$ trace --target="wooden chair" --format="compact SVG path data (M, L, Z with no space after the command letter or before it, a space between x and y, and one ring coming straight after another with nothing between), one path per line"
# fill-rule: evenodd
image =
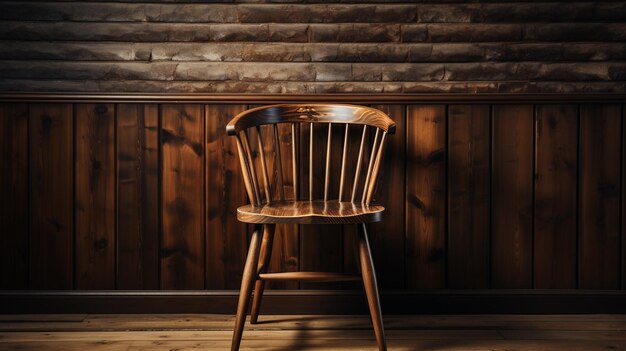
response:
M362 280L365 290L379 350L386 350L386 344L376 280L365 223L381 221L384 208L372 201L380 168L386 136L395 132L395 123L384 113L375 109L361 106L333 104L283 104L256 108L245 111L233 118L227 126L228 134L236 136L240 162L246 189L250 204L237 208L238 221L255 224L244 269L238 305L231 350L239 349L249 302L254 284L255 291L251 311L251 323L256 324L266 280L331 281ZM357 224L357 247L361 276L322 272L301 272L267 273L272 247L275 225L284 223L301 224ZM333 131L343 133L340 169L333 170L334 179L339 172L338 193L332 194L330 190L333 141ZM325 154L323 197L319 185L314 184L314 160ZM286 198L283 165L284 160L292 163L286 169L292 171L291 190L293 198ZM292 144L290 155L281 154L279 129L287 132L281 136ZM360 140L357 157L351 157L349 137L351 134ZM306 184L300 184L300 176L305 177L308 171L308 196L303 195ZM274 169L268 172L268 154L274 158ZM308 167L300 164L300 152L305 158L308 153ZM308 152L306 148L300 149L301 138L308 142ZM253 153L250 141L255 138L257 150ZM326 135L326 141L319 151L316 147ZM268 152L268 145L273 146L273 152Z

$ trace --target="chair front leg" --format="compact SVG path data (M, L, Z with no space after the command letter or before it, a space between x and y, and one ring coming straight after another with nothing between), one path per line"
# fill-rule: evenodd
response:
M257 269L261 237L263 228L262 225L255 225L250 244L249 249L244 268L238 304L236 318L231 347L231 351L235 351L239 350L241 340L243 331L253 284L257 276Z
M372 321L378 345L379 351L386 351L387 349L386 343L378 290L373 261L371 254L365 223L357 224L358 228L358 246L359 256L362 278L366 294Z
M257 272L259 274L267 272L271 257L271 254L273 246L273 241L276 224L266 224L261 245ZM259 313L265 285L265 281L257 279L255 285L253 300L251 310L251 316L250 320L251 324L257 324Z

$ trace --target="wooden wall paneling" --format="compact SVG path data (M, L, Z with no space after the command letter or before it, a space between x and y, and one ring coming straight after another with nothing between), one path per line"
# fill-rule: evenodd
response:
M343 272L343 227L336 225L299 225L300 237L300 267L302 271L316 271ZM328 124L314 124L314 147L313 168L314 198L323 199L324 191L326 148L327 146ZM309 189L309 155L310 129L308 124L301 124L300 149L301 154L300 161L301 187L300 191L303 199L308 199ZM301 282L300 287L304 289L333 288L341 288L342 283L321 283ZM332 134L341 134L338 129L334 129Z
M491 287L496 288L532 288L532 261L533 167L533 105L494 105L492 125L493 140L492 149L492 192L491 277Z
M620 285L620 207L621 123L621 106L616 104L581 104L580 109L580 134L579 189L579 252L580 278L579 287L585 289L618 289Z
M74 207L75 229L75 285L77 289L115 289L116 256L115 223L115 108L113 104L76 104L74 112L75 116L75 162L74 166L75 178Z
M162 185L161 214L162 218L161 259L161 289L203 289L205 280L204 211L204 175L205 171L204 146L205 122L204 106L199 104L163 104L161 108L161 133L160 138L162 154Z
M269 267L269 272L279 272L298 271L299 267L299 240L298 225L290 224L276 225L273 245L273 249ZM287 199L293 198L293 171L291 159L291 126L288 124L282 124L277 127L278 132L279 146L281 155L283 182L285 185L285 195ZM268 164L268 172L271 172L270 176L273 181L272 186L273 196L277 199L279 194L277 173L279 164L276 161L276 156L273 132L270 128L266 128L264 138L264 142L267 148L275 151L266 153ZM270 289L298 289L300 283L296 281L269 281L266 286Z
M421 288L443 288L445 284L445 263L446 257L445 242L446 146L446 105L409 105L407 110L406 171L406 246L405 250L406 270L406 287L410 289Z
M159 139L159 117L157 104L117 104L116 108L117 170L117 237L118 246L117 269L117 288L125 290L132 289L159 289Z
M622 264L622 290L626 290L626 103L622 107L622 182L621 186L622 194L622 219Z
M371 241L382 289L459 288L615 289L626 288L626 180L626 119L622 100L574 105L571 100L546 101L533 108L528 100L512 105L503 100L493 106L490 119L488 105L448 105L429 105L411 105L404 117L402 105L387 105L382 99L377 106L390 114L398 124L397 133L389 137L379 192L387 209L384 222L371 226ZM0 289L194 289L237 290L246 253L246 225L236 221L236 208L247 201L234 141L223 130L228 120L248 106L192 103L163 105L135 103L114 104L104 99L100 102L8 104L0 105L0 183L0 218L8 230L0 231L0 241L7 249L2 259ZM271 271L315 270L356 271L351 239L352 227L326 226L302 226L301 238L297 226L278 226ZM327 125L316 129L315 156L316 195L323 196ZM301 194L308 195L308 125L301 132ZM333 129L333 159L331 181L338 178L344 128ZM290 128L282 125L279 131L284 163L290 159ZM359 288L356 284L302 284L302 288ZM283 168L288 197L292 194L291 168ZM267 157L270 173L276 174L275 153L268 152ZM361 130L351 131L351 148L357 149ZM282 289L297 289L297 282L271 286ZM273 149L273 134L265 135L266 146ZM393 196L406 188L406 197L401 200ZM406 117L406 130L402 132L401 119Z
M72 289L74 285L73 204L73 106L69 104L55 104L32 104L29 108L29 169L30 193L29 276L29 287L33 289Z
M0 222L2 226L0 233L0 247L4 249L0 258L0 289L26 289L28 285L28 234L29 230L28 223L29 214L28 189L28 104L2 103L0 107Z
M577 259L576 255L577 245L577 179L578 167L577 163L578 151L578 106L574 104L546 105L536 105L535 137L534 232L534 244L533 265L534 287L540 289L566 289L575 288L577 284Z
M406 114L406 105L376 105L372 106L381 110L389 115L396 123L396 131L394 135L390 135L386 142L382 167L375 200L381 203L385 208L382 222L371 224L368 229L380 289L402 289L404 285L404 255L405 239L404 235L405 211L405 176Z
M358 275L360 274L360 270L358 258L357 245L358 238L357 237L357 227L354 225L343 225L343 272L349 274ZM359 281L347 281L342 283L343 289L352 290L358 290L363 288L363 284ZM383 263L379 266L375 267L382 270ZM378 272L377 277L382 276ZM379 281L379 288L380 286L380 279ZM367 232L371 234L371 232Z
M248 246L247 241L247 225L238 221L236 217L236 208L248 203L241 171L236 143L236 138L226 135L226 124L237 114L245 110L246 105L215 105L211 104L205 106L206 140L206 164L205 177L206 199L206 266L206 289L239 289Z
M448 228L448 287L458 289L485 289L489 287L490 225L491 147L491 111L489 105L450 105L448 111Z

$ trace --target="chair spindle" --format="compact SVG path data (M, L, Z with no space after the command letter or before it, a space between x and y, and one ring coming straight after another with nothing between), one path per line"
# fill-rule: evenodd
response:
M324 201L328 201L328 193L330 178L330 169L331 153L332 131L332 123L329 123L328 130L328 135L326 155L325 175L324 194Z
M256 197L256 201L257 205L261 205L262 201L259 191L259 184L257 175L256 168L250 147L249 136L246 130L242 132L244 136L242 139L243 148L249 161L250 170L253 190Z
M374 139L371 153L367 170L365 182L363 189L361 203L365 202L367 193L367 189L369 188L369 184L371 180L371 175L374 163L375 154L377 147L378 138L380 130L377 127Z
M258 140L258 151L260 156L262 172L262 178L263 176L265 194L267 204L271 203L271 192L266 160L265 155L265 151L263 139L260 126L256 126L256 130L258 135L257 142Z
M248 164L250 160L248 159L243 147L240 135L241 134L237 134L236 137L237 147L239 154L239 158L243 176L244 183L248 197L250 201L253 206L257 206L259 205L251 184L251 177L249 164Z
M364 124L363 128L362 135L360 143L359 151L357 159L357 163L355 173L355 177L353 185L352 193L351 198L351 202L354 202L356 197L357 190L359 179L360 172L364 150L365 140L368 126Z
M365 202L368 207L371 202L376 187L376 183L378 178L378 174L380 167L386 135L387 135L387 132L383 132L379 146L377 152L377 154L372 173L370 181L368 185L367 196Z
M298 148L299 132L299 126L295 123L291 123L292 145L292 167L293 187L294 201L297 201L299 197L298 167L298 154L299 146Z
M313 158L314 148L313 150L314 144L314 124L310 122L309 150L309 201L313 201L314 198L313 193Z
M279 189L279 200L284 201L285 199L285 195L283 178L282 163L281 150L278 133L278 129L277 124L273 124L273 131L274 141L276 156L276 162L277 174L278 180L277 185Z
M348 138L349 124L345 124L345 130L343 147L342 154L341 170L340 177L339 193L338 197L338 201L341 202L343 194L344 182L346 163L347 152Z

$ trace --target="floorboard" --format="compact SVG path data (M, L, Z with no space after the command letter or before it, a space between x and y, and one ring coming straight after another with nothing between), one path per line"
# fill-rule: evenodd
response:
M506 350L532 351L557 350L626 350L626 315L413 315L409 316L385 316L389 350L435 350L439 351ZM173 315L0 315L0 350L64 350L135 351L196 350L200 349L229 350L234 317L229 315ZM261 323L253 326L247 324L241 350L375 350L375 339L368 316L287 316L271 315L260 317Z

